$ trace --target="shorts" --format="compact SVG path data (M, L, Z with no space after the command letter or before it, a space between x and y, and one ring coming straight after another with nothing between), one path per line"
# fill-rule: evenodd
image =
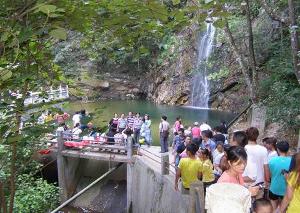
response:
M273 193L270 191L269 192L269 199L272 200L276 200L281 199L282 201L283 197L284 196L278 195L277 195Z

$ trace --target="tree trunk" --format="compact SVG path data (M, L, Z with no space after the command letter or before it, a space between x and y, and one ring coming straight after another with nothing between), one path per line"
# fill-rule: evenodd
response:
M1 204L0 211L2 208L2 212L1 210L0 212L6 213L7 211L7 207L5 198L4 189L4 183L0 181L0 200Z
M247 86L250 96L252 102L256 101L255 100L255 96L251 79L248 73L248 69L244 59L242 55L240 54L236 45L232 34L229 28L228 22L226 19L225 24L225 32L229 40L230 45L234 53L239 64L244 77L245 82Z
M9 213L13 213L14 200L15 192L15 188L16 170L16 161L17 147L16 142L15 140L12 144L12 156L10 170L11 175L10 178L10 190L9 207Z
M250 62L250 64L252 72L252 81L254 96L255 96L254 98L256 101L256 97L257 91L256 93L258 80L257 77L257 68L255 55L254 46L253 42L254 43L251 17L250 5L249 0L246 0L246 12L247 24L248 42L248 47Z
M14 201L15 194L16 188L16 172L17 144L18 141L16 140L12 142L12 156L10 170L11 174L10 179L10 188L9 207L9 213L13 213ZM21 112L25 111L24 110L24 101L26 97L26 95L28 91L28 81L26 80L24 84L24 87L22 93L22 97L19 101L21 102L20 107L20 108L16 110L16 115L15 113L16 119L16 130L15 135L20 135L21 133L20 127L21 121ZM28 59L28 65L26 66L29 66L29 56Z
M293 0L288 0L289 12L290 23L291 39L291 46L292 52L293 66L295 74L300 85L300 52L299 39L298 37L299 35L297 31L299 27L297 24L296 19L296 11L295 9Z

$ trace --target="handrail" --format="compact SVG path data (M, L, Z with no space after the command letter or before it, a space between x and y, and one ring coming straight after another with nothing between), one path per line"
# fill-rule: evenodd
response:
M62 204L52 211L51 212L51 213L55 213L57 212L64 207L81 195L89 189L100 181L113 172L123 164L124 163L120 163L115 167L114 167L101 176L91 183L86 187L74 195Z
M242 110L242 112L241 112L236 116L228 123L227 128L231 127L242 115L246 114L246 113L251 106L252 106L252 102L249 102L248 106L244 108L246 109Z

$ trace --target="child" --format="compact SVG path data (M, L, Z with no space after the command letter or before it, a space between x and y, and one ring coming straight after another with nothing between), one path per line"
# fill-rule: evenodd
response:
M260 199L258 199L254 201L253 206L253 213L272 213L273 211L273 210L270 200L269 200L262 198Z
M176 161L177 156L178 158L177 154L178 156L177 150L179 146L183 143L184 143L185 139L183 130L181 128L179 131L174 133L174 137L172 145L173 150L172 154L174 155L174 161L173 163L177 162Z
M213 165L211 159L212 159L211 152L207 149L200 149L199 153L199 157L202 164L202 181L204 185L204 191L206 191L206 188L212 184L215 183L215 179L213 171Z
M267 149L268 153L268 161L270 161L273 157L277 157L278 155L277 150L276 152L276 147L277 139L273 137L267 137L262 140L264 145Z

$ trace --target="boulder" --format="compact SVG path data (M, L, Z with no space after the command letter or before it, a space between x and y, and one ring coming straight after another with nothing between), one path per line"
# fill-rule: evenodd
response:
M98 85L98 87L100 87L102 89L109 89L110 85L111 84L107 81L100 81Z

